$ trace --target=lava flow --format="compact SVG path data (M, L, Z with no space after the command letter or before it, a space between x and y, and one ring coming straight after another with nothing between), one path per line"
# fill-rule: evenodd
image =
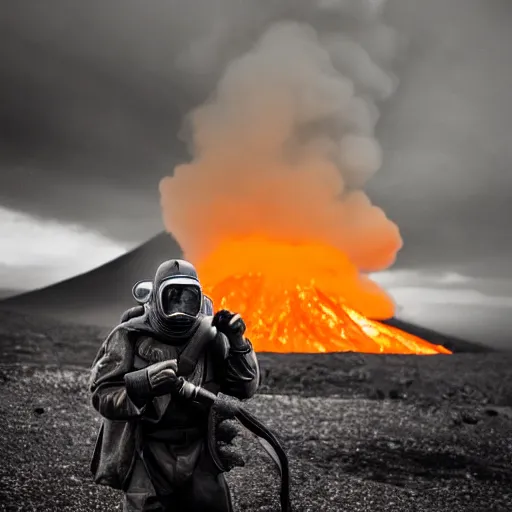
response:
M349 351L372 353L430 354L451 353L443 347L431 344L417 337L368 318L387 318L392 316L393 305L386 293L366 277L360 275L355 266L338 250L325 246L313 244L286 244L260 239L248 239L223 243L199 268L206 292L213 300L217 309L225 308L242 313L247 325L249 337L258 352L295 352L308 353Z

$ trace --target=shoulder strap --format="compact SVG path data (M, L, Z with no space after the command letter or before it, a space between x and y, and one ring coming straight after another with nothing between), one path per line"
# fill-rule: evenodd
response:
M211 324L212 320L212 316L206 316L201 319L198 327L185 348L178 357L178 376L187 376L192 373L201 355L207 344L213 340L216 334Z

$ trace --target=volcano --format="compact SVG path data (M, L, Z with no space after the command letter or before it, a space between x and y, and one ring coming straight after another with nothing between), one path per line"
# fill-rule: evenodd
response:
M48 316L63 321L88 325L111 326L117 323L122 312L134 305L131 293L132 288L136 281L144 279L152 279L158 266L163 260L182 257L181 249L174 239L166 233L162 233L130 252L115 259L110 262L95 269L47 287L8 298L0 303L5 308L26 313Z
M117 323L122 312L132 306L131 288L136 281L143 279L151 279L160 263L167 259L182 257L182 250L175 240L167 233L161 233L132 251L96 269L48 287L11 297L0 302L1 308L27 314L42 315L73 323L109 327ZM361 319L356 311L348 309L336 310L339 304L334 306L338 323L343 321L351 328L346 329L346 342L327 345L327 351L363 351L378 352L371 347L372 342L371 334L379 330L380 338L390 343L399 343L412 338L403 336L408 334L436 346L443 347L454 352L476 352L486 350L479 345L449 336L393 318L386 320L374 321L367 318ZM299 351L304 350L299 338L295 345L286 349L276 343L272 351ZM220 288L208 291L215 300L217 308L227 306L226 300L219 299ZM322 331L321 325L313 328L319 342L327 336L333 336L329 329ZM370 346L361 346L349 341L356 339L364 339ZM252 330L258 331L258 325L249 325ZM278 323L276 329L285 328L282 323ZM244 289L239 287L239 293L244 293ZM225 282L223 286L236 284ZM300 291L295 299L301 299ZM414 352L414 350L402 350L402 352ZM298 321L298 328L304 324ZM307 312L307 302L303 302ZM323 351L309 349L304 351Z
M233 239L222 243L204 260L199 262L198 271L206 292L218 307L240 312L245 320L254 346L257 351L314 353L323 352L347 352L418 354L428 355L450 352L445 348L371 319L383 319L391 317L394 310L392 301L385 291L358 270L341 250L316 242L291 243L260 236Z

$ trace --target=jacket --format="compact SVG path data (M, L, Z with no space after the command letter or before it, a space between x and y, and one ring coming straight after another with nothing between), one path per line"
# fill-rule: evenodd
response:
M103 419L97 439L91 463L91 470L96 483L117 489L124 490L128 484L135 460L135 456L142 440L141 419L147 419L157 423L165 412L169 397L165 396L153 399L152 408L137 407L130 398L125 383L125 375L138 370L136 366L138 341L143 337L147 340L152 340L151 332L140 331L140 323L135 319L121 324L110 333L101 347L92 365L89 385L92 396L92 405ZM252 347L244 353L231 351L226 337L221 333L206 329L202 335L209 338L200 340L205 348L196 357L195 364L202 358L207 370L202 373L201 382L195 382L216 394L220 392L242 400L250 398L255 394L259 384L259 368L257 359ZM204 317L203 322L211 322L211 317ZM181 362L178 356L178 369Z

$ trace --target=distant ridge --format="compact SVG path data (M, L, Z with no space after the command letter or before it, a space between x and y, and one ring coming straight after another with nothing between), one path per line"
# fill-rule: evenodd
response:
M464 352L475 353L491 352L495 351L488 347L471 341L467 341L459 338L442 334L434 330L395 318L391 318L380 322L398 328L403 331L421 338L433 344L441 345L453 352Z
M131 296L132 285L137 281L146 278L151 279L160 263L165 260L182 257L182 250L172 236L164 231L132 251L96 269L45 288L25 293L0 301L0 308L27 314L42 315L58 319L63 322L104 327L111 327L117 323L122 312L135 304ZM478 344L458 339L396 318L381 322L392 325L432 343L442 345L455 352L490 352L488 348Z
M15 296L20 294L21 292L20 290L6 289L0 289L0 300Z
M110 326L118 322L120 314L134 304L131 294L131 290L136 281L153 277L157 268L163 260L182 257L182 250L176 241L167 233L163 232L137 248L93 270L44 288L15 296L0 302L1 308L27 313L32 313L56 318L62 321L90 325Z

